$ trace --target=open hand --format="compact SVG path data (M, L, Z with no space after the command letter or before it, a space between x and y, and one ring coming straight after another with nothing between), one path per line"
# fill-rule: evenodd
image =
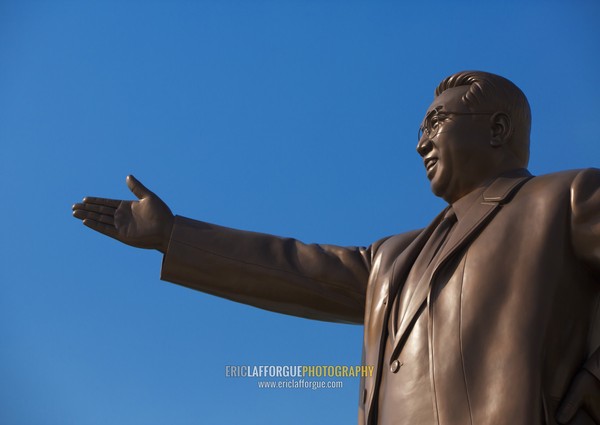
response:
M82 203L73 204L73 217L83 220L83 224L97 231L134 247L160 250L164 253L167 249L174 218L170 209L163 201L130 174L126 180L128 187L137 197L140 201L130 201L91 197L85 197Z

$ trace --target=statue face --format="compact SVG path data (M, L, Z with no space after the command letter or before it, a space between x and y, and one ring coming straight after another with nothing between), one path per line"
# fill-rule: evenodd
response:
M461 99L468 90L467 85L446 90L434 99L427 112L422 127L423 131L416 149L423 158L427 176L430 181L433 193L450 203L454 202L483 184L491 177L497 176L501 171L496 159L497 155L490 143L491 137L491 126L490 117L494 111L480 111L468 108Z

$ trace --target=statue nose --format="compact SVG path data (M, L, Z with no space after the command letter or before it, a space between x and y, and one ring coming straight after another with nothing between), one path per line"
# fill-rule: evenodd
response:
M424 157L434 148L430 139L424 135L418 143L416 149L417 151L421 157Z

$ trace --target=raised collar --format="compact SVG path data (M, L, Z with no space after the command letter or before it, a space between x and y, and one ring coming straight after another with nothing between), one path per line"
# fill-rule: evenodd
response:
M523 181L523 178L532 176L527 169L516 169L506 172L495 178L490 180L458 200L451 205L456 215L458 221L465 217L466 213L475 202L480 202L503 203L508 201L516 185Z

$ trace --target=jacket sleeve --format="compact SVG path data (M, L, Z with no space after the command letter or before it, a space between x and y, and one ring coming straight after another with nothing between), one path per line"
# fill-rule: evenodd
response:
M363 322L366 288L371 266L373 248L343 247L328 245L306 244L294 239L232 229L176 216L168 249L164 256L161 274L161 279L224 298L272 311L319 320L359 324Z
M590 339L590 344L592 352L584 367L600 380L600 169L587 169L580 172L573 181L571 188L571 228L573 245L575 252L591 270L596 277L599 288L596 294L596 308L589 320L593 321Z

